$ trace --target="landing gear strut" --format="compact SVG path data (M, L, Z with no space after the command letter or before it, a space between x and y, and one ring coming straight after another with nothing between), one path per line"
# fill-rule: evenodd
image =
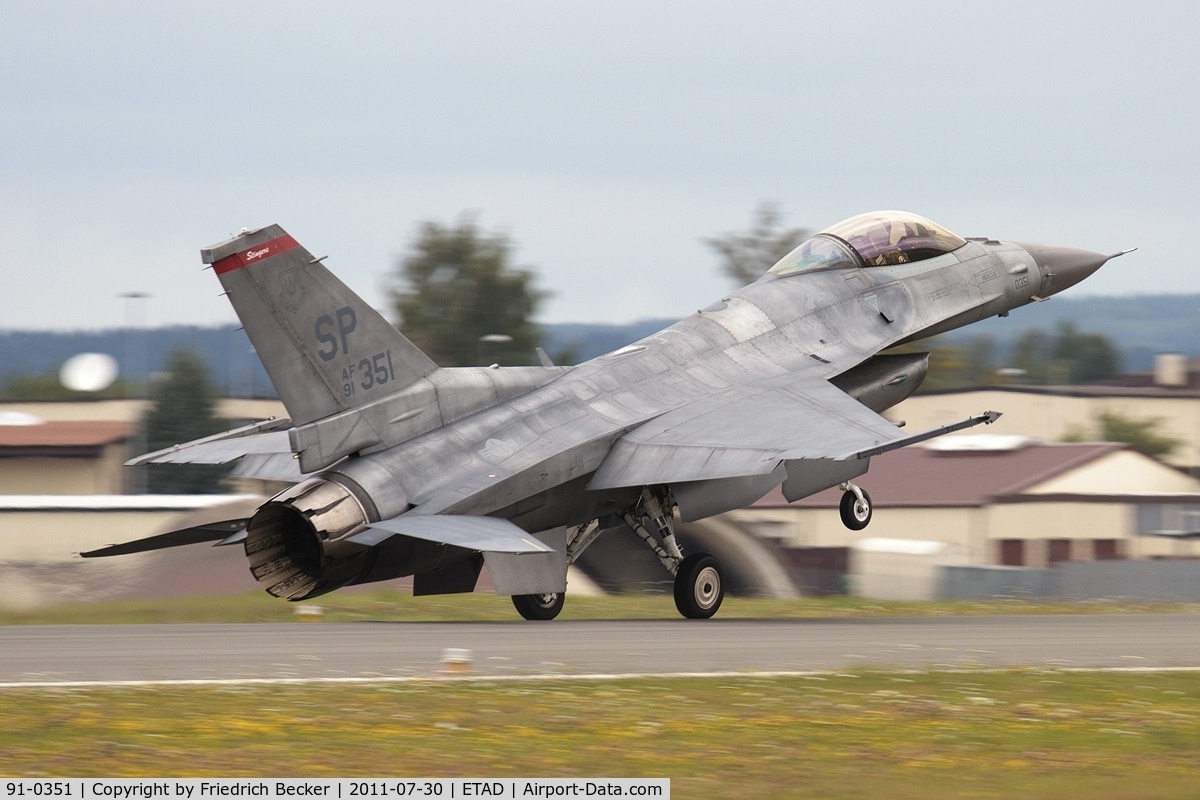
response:
M622 517L632 530L650 546L666 569L674 576L674 597L677 609L684 617L692 619L705 619L713 616L721 605L724 595L722 570L719 560L711 554L697 553L684 557L675 538L671 522L674 509L673 499L665 487L646 487L638 504L622 513ZM653 526L654 534L647 528Z
M840 485L844 492L840 502L840 514L842 522L848 529L856 531L864 529L870 522L873 510L870 497L866 492L856 485L850 482L845 482Z

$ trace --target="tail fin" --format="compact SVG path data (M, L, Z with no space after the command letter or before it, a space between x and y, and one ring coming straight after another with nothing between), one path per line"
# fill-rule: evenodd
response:
M204 262L212 265L289 414L297 424L310 422L363 404L406 387L437 369L436 364L323 266L277 224L246 232L200 251Z

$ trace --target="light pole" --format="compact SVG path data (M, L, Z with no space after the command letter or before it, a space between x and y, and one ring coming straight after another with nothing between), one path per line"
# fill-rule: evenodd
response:
M124 362L121 369L125 376L123 393L127 406L134 397L144 398L146 394L146 343L145 338L146 302L152 295L146 292L130 291L116 295L125 300ZM142 454L146 450L147 438L144 407L134 417L134 433L130 442L130 448L134 456ZM147 490L146 466L129 467L127 489L129 494L144 494ZM141 379L140 390L135 392L132 388L132 377L135 362ZM140 332L140 336L134 337L135 323Z
M486 334L479 338L479 344L481 366L488 366L494 362L494 358L498 355L502 346L513 341L513 337L506 334Z

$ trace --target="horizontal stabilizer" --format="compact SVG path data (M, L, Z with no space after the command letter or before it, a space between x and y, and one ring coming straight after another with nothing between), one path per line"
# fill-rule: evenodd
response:
M255 423L139 456L126 462L126 466L135 466L152 463L179 463L224 464L251 453L291 452L288 433L285 429L291 427L291 420L274 418Z
M168 530L148 537L84 552L79 555L89 558L131 554L206 542L233 543L233 539L245 528L250 518L262 502L262 498L247 496L175 516Z
M496 517L451 515L422 515L406 514L393 518L373 523L365 530L348 538L349 541L368 546L376 545L396 534L482 552L517 553L545 553L553 550L510 521Z
M125 555L205 542L216 542L224 540L244 529L250 518L222 521L178 530L120 544L116 544L79 554L86 558Z
M240 544L248 538L248 532L244 527L239 530L214 544L213 547L222 546L228 546L236 544Z

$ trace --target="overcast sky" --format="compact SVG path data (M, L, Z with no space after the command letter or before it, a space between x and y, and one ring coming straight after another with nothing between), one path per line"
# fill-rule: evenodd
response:
M516 245L516 263L537 269L540 287L553 293L540 315L543 321L614 321L686 315L730 289L703 237L746 228L759 201L777 201L788 225L819 229L858 212L897 207L932 217L956 233L1076 245L1105 252L1139 246L1073 291L1096 294L1200 292L1200 274L1192 248L1200 202L1200 55L1195 44L1200 4L1139 2L619 2L57 2L42 0L0 6L0 329L115 328L126 320L120 292L147 291L146 322L216 324L234 320L213 273L202 271L197 251L243 228L278 222L375 306L385 306L387 276L423 219L451 223L470 211L486 230L506 232Z

